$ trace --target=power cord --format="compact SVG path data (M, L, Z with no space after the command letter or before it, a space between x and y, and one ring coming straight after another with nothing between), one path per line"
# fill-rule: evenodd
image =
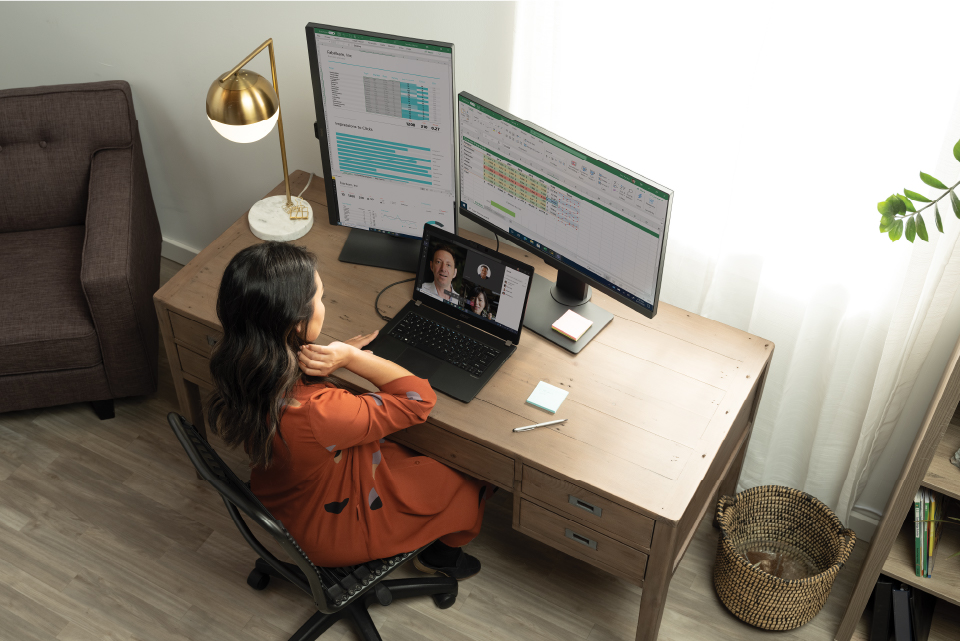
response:
M388 317L380 311L378 303L383 293L394 286L408 282L414 281L416 277L414 277L392 283L383 288L378 294L375 300L375 307L376 311L383 321L388 321L392 320L392 317Z

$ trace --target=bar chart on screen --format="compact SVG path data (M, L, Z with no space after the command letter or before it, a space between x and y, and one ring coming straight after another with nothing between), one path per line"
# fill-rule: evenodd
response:
M331 175L336 179L340 225L419 237L426 222L434 222L454 229L455 167L452 49L365 34L348 34L332 29L316 31L315 37L324 104Z

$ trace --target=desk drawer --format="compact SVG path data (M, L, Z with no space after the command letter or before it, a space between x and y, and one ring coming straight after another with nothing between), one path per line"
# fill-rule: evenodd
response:
M617 541L579 523L566 518L526 500L521 499L520 507L519 530L561 551L586 561L604 570L628 579L642 585L648 555Z
M485 479L509 491L513 492L514 460L506 456L468 439L461 437L429 423L414 426L393 434L389 438L410 448L444 462L477 478Z
M573 483L556 478L525 465L523 470L521 491L547 505L586 524L603 530L641 547L649 549L655 522L651 519L588 491Z
M222 332L216 331L205 325L171 312L170 317L174 338L180 343L189 347L197 353L209 356L213 347L222 336Z
M177 345L177 350L180 361L180 366L182 371L213 386L212 378L209 366L209 357L198 354L180 345Z

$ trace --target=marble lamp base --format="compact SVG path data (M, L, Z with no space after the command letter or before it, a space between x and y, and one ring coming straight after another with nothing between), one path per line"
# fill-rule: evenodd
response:
M248 222L251 232L257 237L264 240L285 241L292 241L300 238L311 230L314 220L312 208L306 200L295 197L290 197L295 207L303 207L300 215L305 217L298 219L291 219L289 213L285 212L283 208L286 203L286 196L281 195L264 198L253 205L248 214Z

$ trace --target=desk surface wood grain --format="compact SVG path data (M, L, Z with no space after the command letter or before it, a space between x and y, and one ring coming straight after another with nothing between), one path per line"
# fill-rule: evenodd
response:
M602 496L663 521L677 524L700 486L742 408L746 407L775 350L772 342L661 302L656 317L650 320L595 290L593 301L615 314L613 322L576 356L527 331L522 334L517 351L469 405L441 394L430 420L529 465L550 471L563 470L566 476ZM384 286L411 276L407 273L338 262L337 257L350 229L329 225L322 181L315 177L304 195L313 205L316 222L310 233L298 241L319 256L319 272L325 284L326 320L319 343L343 339L383 327L372 302ZM251 234L244 215L158 292L157 299L217 331L220 327L215 312L217 290L225 265L240 250L259 241ZM570 391L557 416L569 419L565 424L521 434L512 433L512 427L548 420L549 415L523 402L540 380ZM391 288L381 299L380 308L390 316L411 299L413 282ZM534 266L537 273L553 281L557 271L521 249L501 243L501 251ZM291 175L291 191L300 192L310 176L299 170ZM337 372L345 382L370 389L370 384L349 373ZM462 236L492 247L494 241L463 231Z

